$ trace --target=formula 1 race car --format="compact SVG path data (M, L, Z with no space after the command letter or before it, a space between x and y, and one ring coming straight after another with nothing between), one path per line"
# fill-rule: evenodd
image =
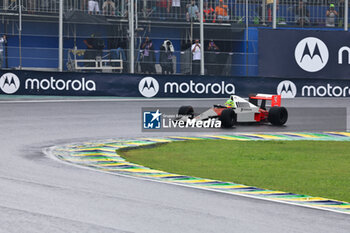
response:
M194 110L192 106L183 106L179 108L177 121L185 121L188 119L194 119L198 121L204 121L216 119L221 120L221 127L226 128L230 128L237 123L254 122L270 122L272 125L281 126L285 124L288 118L288 113L286 108L281 106L281 95L257 94L249 95L249 101L235 95L231 95L229 100L226 103L226 105L215 105L211 108L198 115L194 115ZM271 106L268 110L266 106L266 101L271 101ZM260 101L260 108L258 106Z

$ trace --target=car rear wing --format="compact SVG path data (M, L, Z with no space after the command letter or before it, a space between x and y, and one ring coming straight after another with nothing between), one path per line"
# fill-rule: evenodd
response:
M249 96L249 102L251 102L253 104L257 105L258 100L263 100L264 103L263 104L265 108L265 104L266 100L270 100L271 102L271 107L276 106L281 106L281 95L262 94L252 94L250 95Z

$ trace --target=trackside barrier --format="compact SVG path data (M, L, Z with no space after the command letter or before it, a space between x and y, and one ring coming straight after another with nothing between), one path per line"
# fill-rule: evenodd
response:
M348 32L340 31L300 30L279 30L259 29L258 34L258 49L259 53L258 58L259 76L272 77L305 78L345 79L349 79L350 69L350 46L349 48L350 35Z
M279 94L284 98L305 97L350 97L350 80L338 79L294 78L290 79L259 77L239 77L205 76L163 75L154 75L150 76L113 73L89 73L67 72L48 72L32 71L2 70L0 73L0 94L15 95L42 95L65 96L106 96L129 97L164 98L225 98L232 94L236 94L245 97L252 93Z

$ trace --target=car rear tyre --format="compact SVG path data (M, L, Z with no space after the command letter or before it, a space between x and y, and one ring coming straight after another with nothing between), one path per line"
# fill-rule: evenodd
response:
M275 106L270 109L268 115L268 120L272 125L276 125L279 126L284 125L287 121L288 117L288 113L286 108L284 107L279 107Z
M222 124L221 126L224 128L230 128L234 126L237 118L235 113L233 109L232 108L228 108L223 110L219 118Z
M192 106L181 106L178 111L178 114L184 116L190 116L190 118L193 118L194 114L194 110Z

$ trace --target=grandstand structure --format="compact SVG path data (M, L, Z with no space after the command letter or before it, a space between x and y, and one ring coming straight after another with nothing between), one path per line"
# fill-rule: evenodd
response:
M196 38L202 43L201 74L208 74L246 76L258 76L258 29L284 29L348 31L348 0L273 0L169 0L7 0L3 0L0 6L1 32L7 35L7 42L4 47L3 69L24 69L54 71L66 71L134 73L156 73L161 74L164 69L162 65L162 46L166 40L171 41L173 48L171 62L174 74L189 74L193 73L191 46ZM88 52L86 42L92 39L103 42L94 56L87 56ZM326 26L326 12L333 3L337 12L334 18L334 27ZM146 36L152 40L152 50L153 58L146 60L143 45ZM154 65L154 71L145 71L144 66L148 64ZM208 47L211 42L215 43L218 49L212 50Z

